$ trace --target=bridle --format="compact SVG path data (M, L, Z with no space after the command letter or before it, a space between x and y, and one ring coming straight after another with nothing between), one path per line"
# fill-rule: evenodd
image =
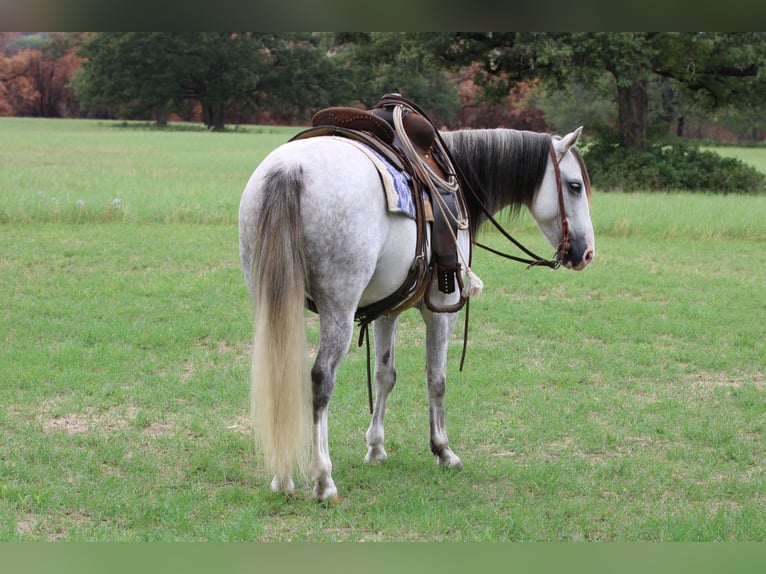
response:
M477 246L501 257L527 264L527 268L543 266L553 269L559 268L570 249L570 231L564 205L563 189L559 164L560 160L556 156L552 141L548 149L554 168L557 190L559 213L561 221L562 236L553 260L545 259L535 254L515 239L500 225L460 173L461 179L474 198L488 220L501 234L530 258L523 258L499 251L477 241L472 242Z
M558 198L559 212L561 220L562 235L561 240L557 248L555 258L559 263L563 262L564 258L568 253L570 249L570 234L568 221L565 210L563 195L563 189L559 164L560 160L556 158L555 150L552 142L550 143L549 150L554 169L556 181Z

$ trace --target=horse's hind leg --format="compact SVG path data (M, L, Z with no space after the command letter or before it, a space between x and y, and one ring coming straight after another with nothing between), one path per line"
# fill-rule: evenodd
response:
M337 499L337 489L331 476L332 465L329 453L328 434L328 408L335 384L338 366L348 350L353 332L353 315L341 317L330 314L324 315L320 314L320 341L317 357L311 371L313 407L313 447L311 473L315 481L312 497L321 501Z
M374 375L375 381L375 402L371 422L366 434L368 450L364 461L372 463L383 461L388 457L384 447L384 420L388 396L396 383L396 374L394 356L394 350L398 315L389 316L385 315L380 317L373 323L374 329L375 367Z
M431 450L438 458L439 465L443 467L462 470L462 463L450 448L446 430L444 410L444 397L446 386L446 376L447 354L449 340L457 318L457 313L434 313L423 306L421 312L426 324L427 372L427 382L429 402L430 446Z

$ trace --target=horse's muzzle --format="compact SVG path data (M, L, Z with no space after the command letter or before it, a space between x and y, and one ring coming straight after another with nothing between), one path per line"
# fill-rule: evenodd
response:
M567 268L572 270L579 271L583 269L595 259L595 247L582 239L569 238L569 248L563 258L562 265Z

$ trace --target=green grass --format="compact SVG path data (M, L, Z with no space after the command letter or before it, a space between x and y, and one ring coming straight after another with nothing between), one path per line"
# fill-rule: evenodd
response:
M753 166L762 173L766 173L766 153L763 147L736 147L723 146L708 148L722 156L727 157L733 157Z
M529 269L477 251L473 268L486 284L484 295L472 303L469 349L465 372L457 371L461 337L453 336L447 396L447 422L452 444L466 467L462 473L440 472L429 450L422 325L414 310L403 314L399 331L398 384L389 402L386 463L373 467L363 464L367 410L363 351L353 347L341 368L331 409L330 444L341 501L331 508L311 502L306 484L293 501L271 493L246 430L250 308L238 263L236 213L241 189L260 158L292 132L220 134L123 129L103 122L0 120L0 301L0 540L294 540L533 541L598 540L765 541L766 361L763 252L766 239L766 197L595 193L592 213L597 235L597 261L583 273ZM535 252L549 249L527 216L511 225ZM70 204L80 198L94 208L81 218ZM103 206L119 196L121 212L110 215ZM38 191L57 198L58 211L37 196ZM502 246L501 237L487 232L486 241ZM316 336L316 318L308 315L312 337Z
M0 221L47 221L85 223L117 220L129 222L190 222L235 224L240 191L256 164L272 149L297 132L297 128L277 128L243 129L235 133L209 133L204 131L133 129L125 128L125 122L105 122L3 118L3 186L0 190Z

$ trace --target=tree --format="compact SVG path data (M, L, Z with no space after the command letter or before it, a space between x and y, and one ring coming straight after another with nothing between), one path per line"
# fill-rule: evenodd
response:
M489 96L507 93L522 81L538 78L556 89L563 89L572 80L585 84L599 81L606 71L613 79L620 140L624 146L641 148L646 145L649 103L649 82L659 77L669 78L687 100L714 108L746 100L764 103L766 78L762 71L766 62L766 33L670 33L626 32L621 33L419 33L422 42L427 43L432 53L437 54L442 65L455 68L479 63L477 79Z
M51 34L48 41L35 53L30 54L27 71L27 75L32 81L37 95L35 103L37 109L34 115L42 117L55 117L72 115L70 111L77 108L69 83L75 71L80 66L80 61L74 52L79 44L80 38L78 34L61 34Z
M273 112L282 113L287 117L302 119L311 114L319 108L334 105L349 100L348 94L352 81L342 68L342 63L336 58L332 57L332 47L330 35L321 33L281 33L268 36L262 50L265 61L264 69L259 79L257 91L239 100L249 106L269 108Z
M223 130L228 111L234 106L254 108L267 103L272 109L288 109L295 113L320 105L327 105L341 93L336 63L325 54L324 36L316 34L291 33L188 32L182 33L102 33L89 40L80 52L87 59L75 83L77 93L85 106L106 105L119 107L123 114L130 115L153 113L160 121L167 116L167 111L180 109L185 101L199 102L204 124L212 130Z
M153 114L159 124L166 123L168 110L179 106L187 95L185 57L184 50L189 46L181 34L154 32L99 33L87 41L79 52L86 60L73 83L77 95L83 107L89 109L99 106L116 107L122 116L135 117Z
M345 87L349 97L353 97L367 108L371 107L386 93L397 92L415 102L437 121L448 122L454 117L460 105L457 87L450 77L440 67L429 47L417 35L393 32L382 32L376 33L364 32L360 33L340 33L335 36L338 53L335 57L343 62L350 85Z
M223 130L227 110L236 101L253 93L257 87L260 74L264 66L263 58L259 51L261 44L250 35L233 33L183 33L176 37L181 40L180 44L187 46L185 69L179 70L183 77L182 82L185 89L185 97L199 100L202 107L203 123L209 128L215 130Z
M4 52L12 56L0 60L0 113L4 114L43 117L58 117L76 114L77 104L68 83L80 64L80 59L74 53L80 41L80 34L59 33L42 35L18 36L4 46Z
M185 100L197 100L201 104L205 126L215 130L223 129L227 109L238 99L249 96L256 91L260 75L266 68L263 39L255 35L226 32L197 32L175 33L149 32L100 33L84 44L80 54L87 59L75 82L76 93L85 107L100 105L117 106L126 115L154 113L159 123L165 123L169 110L178 109Z

